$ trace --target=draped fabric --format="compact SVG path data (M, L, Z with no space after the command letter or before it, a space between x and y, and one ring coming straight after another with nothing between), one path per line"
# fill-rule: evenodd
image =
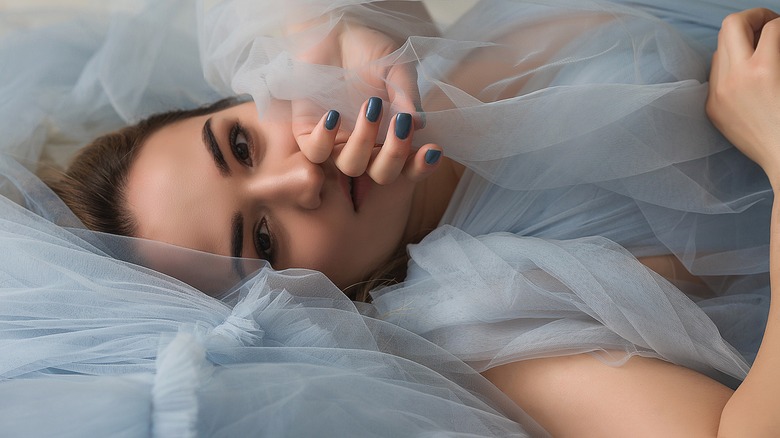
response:
M708 62L722 16L708 14L721 6L697 1L703 14L679 20L685 9L663 15L676 17L673 28L644 13L672 8L665 1L631 10L594 3L570 4L560 9L544 4L527 9L493 8L487 3L463 22L462 33L488 19L493 36L512 31L512 23L527 22L526 29L550 17L608 15L597 28L576 34L551 56L545 51L545 65L513 79L524 82L516 97L459 109L459 121L427 139L450 137L448 153L467 164L470 170L463 178L441 223L450 224L411 249L410 279L403 285L374 293L380 315L440 344L480 370L515 360L578 352L615 350L606 361L619 362L634 354L655 356L696 369L729 384L742 379L760 344L768 306L768 239L772 192L762 171L730 145L711 125L704 111ZM615 242L635 257L673 254L707 285L675 284L653 278L631 257L616 257ZM504 59L468 55L481 61L506 66L527 62L528 48L515 45L500 52ZM513 40L532 45L559 32L553 23ZM508 81L486 85L480 92L485 97L512 84ZM427 114L426 134L439 120L436 114ZM682 297L679 289L707 296ZM594 236L610 240L591 242L578 239ZM482 239L467 239L463 233L473 236L491 235ZM531 236L545 240L521 239L517 236Z
M7 436L239 436L270 435L309 436L323 431L337 435L385 436L435 434L474 436L524 436L541 433L531 420L471 368L441 348L395 325L361 315L351 301L321 274L300 269L278 273L266 268L236 285L219 301L190 285L114 255L125 241L61 225L35 214L42 211L62 224L76 221L39 180L13 161L3 160L4 192L20 191L37 202L25 208L6 197L0 198L0 238L3 242L0 313L0 345L5 353L0 361L1 413ZM169 247L176 257L187 257L189 251ZM199 254L213 263L229 258Z
M733 385L744 377L761 337L768 303L767 255L770 190L761 172L714 131L703 112L708 62L720 21L728 11L771 4L748 1L635 2L490 0L478 4L450 27L439 29L405 9L356 0L275 2L232 0L217 2L109 2L65 14L46 26L6 32L0 45L0 267L0 382L3 428L9 435L122 436L362 435L528 436L544 432L477 373L498 364L535 357L593 351L614 366L635 354L677 362ZM306 99L316 108L340 110L344 126L354 123L354 108L376 92L354 71L302 62L298 57L344 21L365 23L398 38L400 48L373 66L405 65L416 69L426 125L414 135L416 146L433 140L467 168L440 228L412 248L407 282L376 292L374 305L354 305L322 275L304 270L275 272L263 263L209 255L160 243L88 232L35 174L47 173L95 136L165 109L198 106L228 95L251 94L262 116L270 99ZM704 278L713 298L691 298L638 263L635 256L675 254L691 272ZM235 263L245 264L246 277L235 274ZM397 102L385 102L385 112L399 108ZM387 79L400 96L408 91Z
M621 246L599 236L561 241L518 236L510 233L495 233L475 238L451 226L443 226L426 237L421 244L412 247L410 273L406 283L379 291L375 303L381 318L407 328L442 346L480 371L518 360L591 352L610 365L619 365L633 355L659 358L691 368L730 385L742 380L749 369L744 357L722 336L712 318L671 283L646 268ZM766 303L755 290L733 303L719 305L717 310L732 309L731 320L723 323L725 329L742 321L742 325L730 341L743 340L760 341L760 332L746 330L743 322L765 321Z

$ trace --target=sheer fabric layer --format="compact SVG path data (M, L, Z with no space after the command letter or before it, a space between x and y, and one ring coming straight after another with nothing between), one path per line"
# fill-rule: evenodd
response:
M303 270L278 273L265 269L238 285L221 302L176 279L109 255L124 241L112 242L112 236L86 235L82 229L61 227L3 196L0 200L0 265L4 266L0 279L0 348L9 353L0 358L0 386L3 392L0 413L7 436L234 436L273 435L310 436L324 431L338 435L384 436L438 434L461 436L528 436L542 433L535 423L471 368L441 348L397 326L360 314L349 299L320 274ZM5 159L2 163L4 193L37 193L38 206L27 206L62 219L68 212L47 189L21 166Z
M368 4L345 2L310 3L302 16L297 3L267 12L251 1L238 0L220 4L204 13L201 52L208 80L218 88L251 94L262 112L271 98L305 100L322 111L338 109L349 127L354 111L369 95L385 95L387 87L404 96L403 84L382 79L383 88L369 89L364 76L371 66L416 66L426 126L413 137L417 146L433 141L443 146L446 155L466 165L469 171L442 221L476 235L499 231L555 239L598 235L608 237L639 256L675 254L694 275L751 274L767 272L768 215L773 195L761 170L732 147L711 125L704 111L708 65L721 19L729 12L769 3L696 1L680 5L670 1L633 2L577 1L482 1L437 37L421 21ZM343 21L357 17L369 23L384 22L383 29L406 42L395 52L357 71L304 63L298 58ZM326 18L300 32L291 31L299 21L324 14ZM262 26L231 29L245 20L263 22ZM385 105L397 111L399 98Z
M602 350L619 353L601 357L615 365L633 354L662 357L731 383L742 378L759 342L767 305L766 252L770 191L760 172L715 132L703 114L707 61L720 20L727 10L766 5L759 2L672 2L491 1L482 3L450 28L437 30L419 20L360 1L301 1L273 4L237 0L212 3L170 2L145 9L132 2L113 2L44 29L10 32L0 48L0 98L0 131L7 133L0 148L31 167L39 160L60 163L91 137L165 108L198 106L229 94L250 93L262 112L270 99L307 99L321 110L338 109L349 127L354 108L375 91L350 70L302 64L297 57L345 19L377 23L405 43L393 54L375 62L381 66L407 65L416 68L427 126L415 134L415 145L434 140L469 168L443 221L447 225L413 249L409 282L377 294L375 305L356 308L322 276L302 271L274 273L265 267L235 287L236 276L224 275L234 261L157 244L89 233L38 180L8 159L0 162L0 346L15 353L0 358L3 423L13 435L160 435L351 434L514 436L543 433L470 367L480 370L512 360ZM690 301L678 289L639 266L633 256L676 254L694 274L704 275L717 298ZM143 266L148 250L192 262L179 278L195 273L218 279L214 290L233 290L221 300L208 297L191 285ZM470 82L476 73L510 69L508 79ZM289 32L297 23L321 16L328 17L305 32ZM553 23L584 23L563 31Z
M34 170L37 162L63 164L71 153L94 136L163 109L197 106L238 91L217 90L204 80L198 52L197 17L204 9L186 0L141 8L136 2L116 2L56 20L50 27L11 31L0 47L2 84L0 127L4 133L0 171L0 343L6 353L0 361L0 386L4 395L0 415L7 436L298 436L327 435L396 436L435 435L460 436L530 436L544 433L475 371L441 348L399 327L360 314L352 303L322 275L303 271L275 273L266 267L249 264L247 272L263 269L243 280L233 275L234 260L149 242L89 232L39 179L18 162ZM185 272L172 273L200 287L204 276L220 284L207 285L228 294L217 300L177 278L155 271L148 254L185 262Z
M523 359L592 352L606 362L617 366L633 355L661 358L698 371L731 385L744 378L749 367L743 356L724 339L708 313L715 310L698 306L673 285L638 262L628 251L611 241L598 237L560 241L519 236L509 233L495 233L475 238L451 226L443 226L409 249L412 259L407 282L375 292L375 305L381 318L420 334L451 352L479 371ZM751 303L738 315L739 321L763 321L766 308L759 290L752 297L742 296L742 304ZM752 333L760 342L760 329L740 333L744 338Z

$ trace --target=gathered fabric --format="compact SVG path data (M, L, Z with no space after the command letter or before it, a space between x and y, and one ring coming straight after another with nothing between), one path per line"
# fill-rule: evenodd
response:
M0 389L0 418L9 436L242 436L246 435L471 436L544 436L534 421L477 373L509 361L589 352L616 367L635 355L660 358L701 372L734 387L745 376L760 342L768 307L768 231L772 192L761 170L737 151L711 126L704 112L708 64L720 23L727 13L769 2L705 0L676 1L484 0L447 28L365 0L228 1L105 2L62 16L44 26L9 30L0 41L0 267ZM374 304L352 303L322 274L300 269L275 272L266 263L207 254L161 243L88 231L37 176L64 165L73 153L96 136L164 110L196 107L229 95L251 95L262 117L271 99L306 100L315 108L340 110L344 128L354 124L354 108L379 91L368 86L358 71L302 62L298 56L342 23L366 23L399 40L399 50L364 67L372 72L403 65L416 70L426 127L414 133L415 148L432 141L467 168L438 229L411 248L407 282L373 292ZM697 297L698 286L669 282L638 263L637 257L672 254L705 283L707 298ZM473 82L480 71L502 73L499 79ZM385 103L385 114L398 109L398 101ZM10 24L23 17L0 16L0 23ZM383 78L401 96L408 90ZM159 260L179 261L174 267L155 264Z

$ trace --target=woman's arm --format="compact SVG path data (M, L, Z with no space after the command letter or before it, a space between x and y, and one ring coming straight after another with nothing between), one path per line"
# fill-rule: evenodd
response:
M721 412L732 394L732 390L705 376L689 369L659 360L642 357L631 358L626 364L618 367L608 365L587 354L537 359L512 363L487 370L482 374L505 393L555 437L686 437L713 437L717 435Z
M538 359L499 366L483 373L555 436L636 436L693 437L697 436L748 437L777 436L780 426L780 306L780 211L780 204L776 198L771 218L770 249L770 267L772 302L764 338L753 366L746 379L735 392L696 372L659 360L637 357L620 367L611 367L588 355ZM728 16L719 37L719 49L714 57L708 113L716 125L737 147L761 166L768 176L774 190L780 185L780 17L772 11L755 9Z
M775 193L780 185L780 15L765 9L753 9L727 17L719 35L718 49L713 59L710 95L707 106L708 113L715 124L733 144L763 168ZM775 196L771 220L770 243L770 267L771 301L768 321L763 340L756 359L748 376L725 407L721 423L721 436L776 436L780 430L780 233L780 206Z

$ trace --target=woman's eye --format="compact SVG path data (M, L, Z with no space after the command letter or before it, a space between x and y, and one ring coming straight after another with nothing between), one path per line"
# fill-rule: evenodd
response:
M259 256L273 265L273 240L269 230L266 218L263 218L258 225L254 235L255 247Z
M230 135L230 145L235 158L240 162L248 166L252 166L252 156L249 141L242 126L240 124L236 123L231 130Z

